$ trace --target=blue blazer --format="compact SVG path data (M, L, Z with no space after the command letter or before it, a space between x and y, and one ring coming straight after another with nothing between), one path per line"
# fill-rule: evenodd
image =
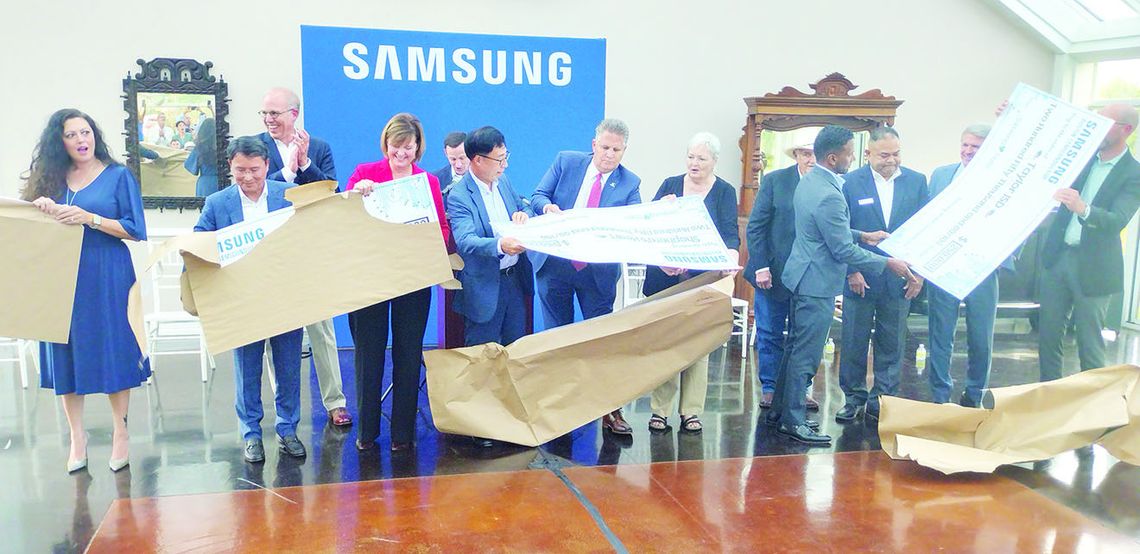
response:
M858 247L855 238L858 231L851 230L849 209L838 180L817 165L799 182L794 195L794 204L796 236L781 278L785 287L797 295L825 298L838 296L845 288L848 264L868 273L883 272L886 261L884 257Z
M777 300L788 300L792 294L782 283L780 279L795 238L795 216L793 204L793 197L800 178L798 167L794 165L767 174L763 178L746 229L746 237L749 256L744 273L744 278L755 287L755 272L760 268L769 267L773 278L773 287L760 291Z
M236 183L206 197L204 207L198 222L193 229L197 232L208 231L215 231L243 221L244 217L241 205L240 190ZM284 197L285 190L293 185L282 182L267 180L266 185L268 192L267 202L269 211L275 211L293 205Z
M546 205L553 203L563 210L568 210L573 208L593 157L593 153L569 151L558 152L552 164L540 181L531 199L531 207L534 213L539 215L543 214ZM598 207L624 206L641 203L640 186L641 179L635 174L619 164L604 184ZM620 277L620 264L590 264L598 290L611 289ZM548 256L540 253L534 253L534 266L537 271L541 270Z
M499 266L498 241L493 232L488 213L477 184L469 171L451 190L446 201L447 214L457 249L464 263L464 268L457 274L463 288L456 293L453 304L453 310L476 322L482 323L490 320L497 308L500 273ZM512 276L517 279L520 289L526 297L534 294L534 280L532 268L526 252L521 253ZM531 212L523 206L506 176L500 176L498 183L498 189L510 214L518 211Z
M943 166L937 168L932 172L929 183L929 199L932 199L948 187L962 163L954 163ZM1000 267L1011 271L1015 271L1015 261L1020 253L1016 252L1001 263Z
M905 167L901 167L901 174L894 180L894 189L889 226L886 222L871 167L866 165L846 175L843 190L850 212L851 229L868 232L884 230L892 233L923 207L928 199L927 179L924 175ZM863 273L869 288L865 295L870 298L886 293L898 298L904 297L904 279L884 270L872 273ZM884 256L889 256L877 247L859 243L862 248ZM844 293L849 295L854 294L845 286Z
M321 139L310 135L308 154L311 162L309 168L298 173L294 184L300 185L323 180L336 180L336 173L334 160L329 144ZM267 180L284 181L282 170L284 166L275 142L268 132L263 132L257 136L267 146L270 158Z

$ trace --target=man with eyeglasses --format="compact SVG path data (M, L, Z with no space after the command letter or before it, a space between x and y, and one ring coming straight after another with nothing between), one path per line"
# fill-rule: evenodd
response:
M564 210L632 205L641 202L639 177L620 164L628 144L629 129L622 120L606 119L597 125L591 153L568 151L560 152L538 185L531 199L531 206L536 214L558 213ZM576 296L584 320L612 313L621 264L591 264L535 253L534 262L545 327L552 328L566 325L574 322L574 300ZM602 418L603 428L620 435L632 435L632 428L624 419L620 408Z
M1106 366L1106 346L1102 334L1110 297L1123 291L1123 258L1120 234L1140 207L1140 165L1130 152L1126 142L1138 125L1137 109L1125 103L1112 103L1097 112L1114 122L1095 155L1070 187L1056 191L1054 197L1061 205L1049 230L1040 254L1045 264L1041 282L1039 324L1039 359L1042 382L1062 377L1063 339L1070 312L1074 320L1081 371Z
M492 342L507 346L526 333L527 304L534 292L532 268L525 249L516 238L498 235L492 227L492 222L508 222L524 223L528 218L527 210L503 173L508 164L508 153L503 134L493 127L487 126L468 133L463 146L470 161L469 169L452 189L446 200L447 212L457 249L464 262L464 268L457 273L463 288L456 292L453 309L464 317L465 345L470 346ZM493 445L489 439L475 438L476 446L489 447Z
M269 154L268 179L299 185L325 180L337 180L332 152L328 143L307 133L296 126L300 108L300 99L293 91L283 88L272 88L264 95L259 113L267 131L257 136L265 145ZM352 425L352 419L347 410L332 319L306 326L324 406L333 425L343 426Z

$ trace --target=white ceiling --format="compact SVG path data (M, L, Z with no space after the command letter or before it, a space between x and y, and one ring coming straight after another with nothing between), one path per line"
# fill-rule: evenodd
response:
M1079 55L1115 51L1140 49L1140 0L990 0L1024 22L1045 39L1059 53Z

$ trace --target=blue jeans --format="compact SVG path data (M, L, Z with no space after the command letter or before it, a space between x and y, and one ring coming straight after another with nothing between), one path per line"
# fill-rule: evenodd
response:
M754 314L756 325L756 337L758 376L762 386L762 393L774 392L778 368L785 351L785 337L791 305L791 299L779 300L773 298L767 293L756 291L754 299Z

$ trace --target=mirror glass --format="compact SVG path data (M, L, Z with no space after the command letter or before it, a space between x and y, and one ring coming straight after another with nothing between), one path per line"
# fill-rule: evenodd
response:
M181 197L204 197L218 189L216 133L214 95L173 93L139 92L138 99L139 175L144 196Z

